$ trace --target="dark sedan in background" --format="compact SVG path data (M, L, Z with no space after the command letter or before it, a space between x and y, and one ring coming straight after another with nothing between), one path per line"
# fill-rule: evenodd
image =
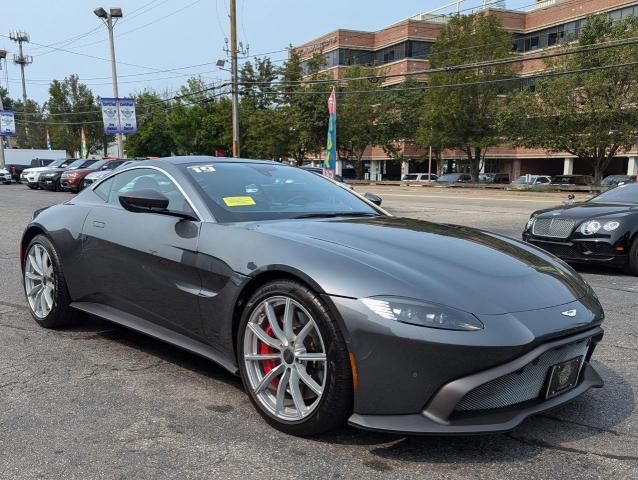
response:
M485 231L391 216L364 197L322 176L275 162L207 157L176 157L137 163L116 171L66 202L37 212L23 234L20 250L26 298L34 321L46 328L64 327L91 314L142 332L201 355L240 375L253 405L268 423L283 431L301 435L318 434L346 423L365 429L421 434L480 433L511 430L530 415L561 405L603 383L589 360L602 336L603 311L593 291L571 267L532 245Z
M68 164L66 164L57 168L50 168L39 174L38 183L39 188L48 190L59 191L63 189L61 182L62 173L89 167L98 161L97 159L77 159Z
M523 239L548 251L567 262L602 264L623 267L630 273L638 275L638 183L631 183L616 187L584 202L570 204L534 212L530 218L523 232Z

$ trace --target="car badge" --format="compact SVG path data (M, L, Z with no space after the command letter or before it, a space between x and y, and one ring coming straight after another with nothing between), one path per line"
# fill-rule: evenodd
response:
M564 316L571 317L575 317L577 314L577 310L575 309L571 309L560 313Z

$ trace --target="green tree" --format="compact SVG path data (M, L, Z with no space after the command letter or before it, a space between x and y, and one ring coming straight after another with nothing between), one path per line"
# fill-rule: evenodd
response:
M631 45L567 55L547 62L547 68L559 73L577 70L584 71L577 74L568 74L551 78L538 79L534 90L527 89L509 95L507 108L500 114L500 122L514 144L520 146L546 149L552 152L568 152L583 161L589 162L593 168L595 180L599 181L615 155L620 151L630 149L636 138L637 121L635 108L638 103L635 67L599 68L609 65L626 63L629 59L638 57L638 47ZM635 38L638 34L638 22L633 18L623 21L613 22L606 14L589 18L580 33L577 45L585 49L603 42Z
M337 144L338 150L354 162L357 178L363 178L363 165L361 160L366 147L381 144L383 138L377 124L379 117L379 110L378 105L382 94L380 90L380 82L377 77L380 73L374 68L356 65L349 68L344 77L347 81L337 98Z
M99 107L91 90L84 84L80 83L77 75L73 74L61 81L55 80L51 82L49 89L49 98L44 105L49 125L49 130L54 147L66 150L67 154L71 155L80 150L81 144L80 130L84 127L87 140L87 146L89 153L95 153L102 148L104 141L103 126L100 121Z
M416 138L420 144L441 148L458 148L465 152L472 178L476 181L487 148L501 142L496 120L496 116L503 103L499 97L503 90L502 84L490 82L512 76L513 68L509 65L494 65L477 68L436 72L430 75L428 80L429 88L425 93L423 102L421 124ZM443 28L434 45L429 59L431 68L441 68L507 58L513 55L512 46L512 34L503 28L498 17L491 15L475 14L466 16L455 16ZM468 84L457 87L448 85Z
M137 133L127 136L124 148L128 157L136 157L157 156L162 157L171 155L175 148L175 144L169 131L168 122L167 103L163 101L159 94L151 90L147 90L135 96L137 124Z
M27 98L26 109L21 98L9 102L10 108L4 107L14 111L16 122L16 140L18 148L37 149L46 148L45 127L43 123L45 118L43 108L35 101Z
M379 97L377 126L379 130L378 134L380 143L387 155L391 158L399 160L403 159L405 146L414 142L421 122L421 110L417 107L423 103L423 91L419 82L411 77L409 77L397 86L386 89Z
M301 165L308 156L317 156L322 152L326 139L328 117L327 106L327 101L332 84L328 83L305 84L301 82L306 77L311 80L328 80L328 76L318 73L326 59L320 55L313 56L307 64L307 70L304 71L299 53L291 47L289 57L282 67L279 72L282 83L279 87L280 94L279 99L283 124L282 130L286 137L287 149L287 155L295 160L297 165Z
M216 150L228 152L231 147L232 140L231 109L230 101L225 98L219 98L216 90L206 85L199 77L192 77L180 91L180 98L171 104L170 112L168 116L168 127L175 146L175 153L179 155L196 154L213 155Z

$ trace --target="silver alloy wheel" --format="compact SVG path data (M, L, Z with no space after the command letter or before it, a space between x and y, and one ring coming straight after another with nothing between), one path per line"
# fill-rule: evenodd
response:
M24 272L24 281L27 298L32 311L39 318L45 318L49 314L53 307L55 291L55 284L53 266L51 259L46 249L40 244L35 243L30 249L27 254Z
M243 341L244 353L244 362L250 387L259 403L279 420L291 422L302 420L313 412L320 402L325 388L327 373L327 356L322 337L314 320L305 308L299 303L291 298L283 296L273 296L262 301L253 311L245 329Z

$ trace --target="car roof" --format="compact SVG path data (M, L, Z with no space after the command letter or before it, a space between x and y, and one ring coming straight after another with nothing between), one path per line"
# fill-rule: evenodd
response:
M199 156L184 156L164 157L152 160L148 160L148 162L163 162L175 165L179 165L195 163L267 163L281 165L285 165L271 160L259 160L242 158L222 157L207 156L201 155Z

